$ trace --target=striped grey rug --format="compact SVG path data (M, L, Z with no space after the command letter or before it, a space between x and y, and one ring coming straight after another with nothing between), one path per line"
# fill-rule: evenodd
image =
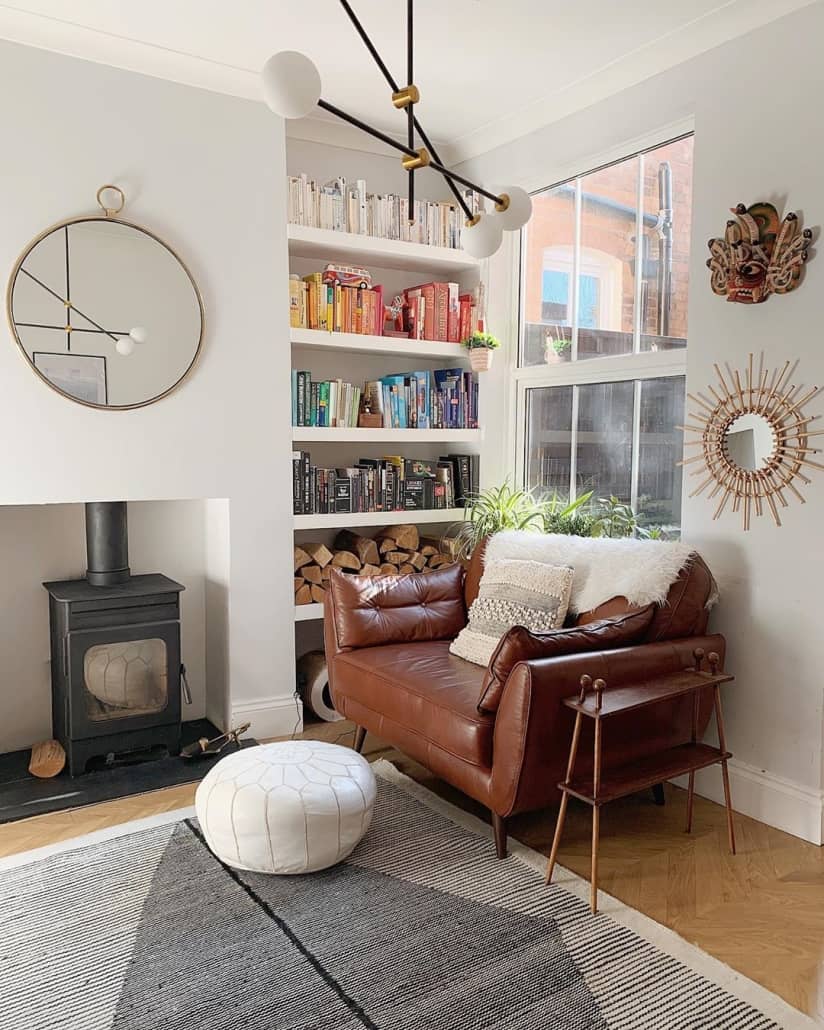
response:
M380 762L378 806L370 833L344 865L298 878L238 873L221 865L208 850L193 818L180 818L27 862L17 860L0 867L0 1029L5 1030L330 1030L538 1030L542 1028L648 1030L762 1030L813 1025L775 998L720 966L726 986L653 943L618 917L590 915L580 881L546 888L537 870L538 858L521 847L505 862L495 860L489 841L465 825L469 819Z

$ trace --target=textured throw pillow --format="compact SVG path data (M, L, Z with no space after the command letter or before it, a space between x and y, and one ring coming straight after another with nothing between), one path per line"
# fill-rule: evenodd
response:
M497 711L507 678L516 664L523 661L620 648L640 642L645 638L654 617L656 606L650 605L645 607L589 623L584 626L560 629L547 633L534 633L520 626L513 627L500 640L491 658L484 679L477 708L485 713Z
M566 615L574 572L571 568L524 560L501 559L487 562L480 582L478 596L470 607L468 624L450 646L450 652L475 664L487 666L500 639L512 626L519 625L537 631L548 631L562 626Z

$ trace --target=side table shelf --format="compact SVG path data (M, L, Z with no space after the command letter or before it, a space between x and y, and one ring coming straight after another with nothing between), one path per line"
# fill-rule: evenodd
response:
M569 797L574 796L592 807L591 911L597 913L597 893L600 810L602 805L684 774L689 774L686 831L691 832L695 771L716 764L721 764L726 805L730 851L736 853L727 761L733 756L727 751L719 685L733 681L734 677L719 671L720 658L714 651L708 656L709 672L702 670L704 651L698 648L694 652L695 667L652 680L625 685L608 692L604 680L582 676L580 694L564 699L563 704L576 712L576 716L565 779L558 787L562 794L553 843L547 867L546 882L551 882L564 825ZM603 726L610 716L632 711L691 693L693 699L691 742L653 753L604 771L601 763ZM712 687L719 742L718 748L697 741L700 693ZM594 752L592 776L575 778L574 772L583 718L594 720Z

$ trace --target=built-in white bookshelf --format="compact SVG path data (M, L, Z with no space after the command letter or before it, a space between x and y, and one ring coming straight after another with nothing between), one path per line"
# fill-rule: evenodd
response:
M366 428L306 427L294 426L292 430L292 441L309 442L357 442L361 443L380 442L432 443L443 442L479 442L482 438L483 431L479 429L426 429Z
M462 520L464 513L464 508L451 508L449 509L434 509L419 511L401 511L358 513L342 513L299 515L293 516L294 528L300 530L369 527L383 527L413 523L417 525L448 523L453 523Z
M414 340L395 337L333 332L292 327L290 334L292 347L303 347L332 352L343 352L403 358L422 358L450 363L468 361L468 352L458 344L424 340Z
M295 622L300 622L318 620L322 620L324 606L320 603L313 603L304 605L296 605L294 611L294 618Z
M322 262L337 261L391 272L383 280L391 292L425 278L476 283L480 273L480 263L463 251L289 224L287 233L289 253L301 275L312 269L307 260ZM296 367L319 368L329 364L337 367L334 375L351 375L377 378L395 369L393 362L413 368L417 360L436 368L467 364L469 355L459 344L392 337L330 332L291 327L289 340L293 352L301 354ZM319 446L327 462L340 452L342 464L360 448L379 456L383 445L391 446L391 453L413 454L417 447L433 456L448 448L460 446L476 454L483 439L483 429L421 429L302 427L292 427L292 437L297 449L313 443ZM464 508L415 511L293 515L294 532L313 531L330 542L335 530L390 526L411 523L444 527L464 519ZM295 605L294 616L295 623L319 621L323 619L323 604Z
M434 275L444 274L453 277L457 273L479 268L479 262L461 249L438 247L421 244L289 224L287 231L289 251L293 256L344 261L351 264L430 273Z

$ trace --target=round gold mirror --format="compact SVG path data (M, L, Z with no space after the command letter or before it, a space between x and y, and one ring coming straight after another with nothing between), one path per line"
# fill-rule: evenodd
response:
M13 269L7 289L7 313L12 332L29 365L42 380L65 397L87 406L108 409L130 409L153 403L174 390L190 372L200 352L203 330L203 305L197 286L189 270L172 248L147 229L115 217L124 202L121 190L106 186L97 193L103 214L69 219L44 231L28 245Z

